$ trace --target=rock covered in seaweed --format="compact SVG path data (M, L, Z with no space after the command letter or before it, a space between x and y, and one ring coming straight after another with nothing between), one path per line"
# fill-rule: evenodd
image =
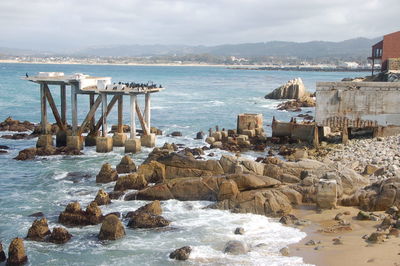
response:
M23 239L17 237L12 240L9 246L8 253L8 257L6 265L21 265L26 263L28 259L25 250Z
M55 227L52 232L48 240L50 242L57 244L63 244L67 242L71 239L72 235L64 228L60 227Z
M115 181L118 179L118 174L116 170L112 169L112 168L111 164L107 163L103 164L100 171L96 177L96 183L107 183Z
M81 210L81 205L77 202L73 202L68 204L65 210L61 213L60 213L58 221L62 224L66 226L81 226L100 224L103 218L101 210L98 206L96 202L91 202L85 211Z
M102 189L100 189L97 194L94 201L100 206L103 205L107 205L111 203L111 200L107 192L106 192Z
M47 219L45 218L40 218L42 219L37 219L33 222L31 227L29 228L28 233L26 238L30 240L39 241L45 241L45 238L49 235L51 234L50 230L48 226Z
M192 250L193 249L189 246L184 246L170 253L169 257L170 259L181 260L185 260L189 259L190 254Z
M116 170L118 174L125 173L131 173L136 171L136 166L132 159L127 155L125 155L121 160L119 164L116 166Z

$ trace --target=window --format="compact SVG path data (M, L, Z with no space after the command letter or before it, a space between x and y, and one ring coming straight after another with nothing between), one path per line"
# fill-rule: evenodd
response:
M382 55L382 49L380 48L376 48L374 52L374 57L381 57Z

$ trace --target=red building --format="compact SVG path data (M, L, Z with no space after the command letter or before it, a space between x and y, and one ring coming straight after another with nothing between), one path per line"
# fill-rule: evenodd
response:
M380 61L381 63L381 70L382 72L388 70L388 59L393 58L400 58L400 31L396 31L398 32L391 33L386 35L384 35L383 40L377 43L372 46L372 56L368 58L372 60L372 72L373 74L375 61Z

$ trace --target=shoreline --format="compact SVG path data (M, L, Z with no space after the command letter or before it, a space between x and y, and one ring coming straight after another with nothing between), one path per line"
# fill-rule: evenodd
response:
M35 62L12 60L0 60L0 64L24 64L47 65L89 65L102 66L146 66L179 67L213 67L226 68L232 70L246 70L269 71L287 71L310 72L355 72L353 73L369 72L363 69L350 69L346 70L340 69L332 69L304 68L300 69L282 68L270 68L263 65L232 65L210 64L192 63L188 64L168 63L125 63L127 64L119 63L88 63L67 61L61 62Z

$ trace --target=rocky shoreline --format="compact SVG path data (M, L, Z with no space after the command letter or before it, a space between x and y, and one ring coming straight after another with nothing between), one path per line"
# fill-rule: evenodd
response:
M328 244L318 244L318 238L326 239L331 236L336 251L348 248L345 240L348 236L352 238L358 235L366 245L386 242L382 245L392 245L398 241L400 225L400 200L397 195L400 184L400 136L383 138L351 140L346 144L324 144L316 149L306 144L286 142L280 139L266 138L261 129L254 137L248 138L237 144L235 132L216 131L210 148L221 148L232 150L229 145L225 148L222 143L229 143L238 147L235 151L257 146L257 140L268 141L269 155L252 160L237 155L224 155L218 160L207 160L203 151L208 148L185 148L172 144L165 143L163 147L155 148L141 165L136 165L130 156L125 156L115 168L109 164L104 164L96 178L96 182L101 184L115 182L114 190L107 192L101 189L92 203L84 211L78 202L71 202L59 216L59 222L66 226L84 226L102 223L99 235L100 240L113 240L121 238L126 234L125 227L133 228L154 228L168 226L170 222L161 216L162 212L160 201L172 199L183 201L196 201L203 200L215 202L207 208L228 210L234 213L250 213L278 218L284 224L300 228L308 233L307 239L314 241L309 243L314 249L304 248L301 243L282 250L284 256L302 255L309 263L322 263L311 258L324 256L312 256L308 254L321 251ZM72 237L63 227L57 227L49 231L45 217L34 221L27 237L28 240L64 243ZM116 213L102 214L99 205L110 204L113 199L152 201L138 210L126 214ZM31 160L36 156L54 154L72 154L61 149L43 151L35 148L19 154ZM245 243L227 243L223 251L233 254L243 254L249 251ZM185 246L171 252L170 258L179 259L190 259L191 246ZM4 127L9 129L10 125L27 125L30 129L32 124L8 119ZM21 247L20 239L13 244ZM215 141L221 141L221 145L215 145ZM245 233L246 228L237 231ZM137 192L125 192L132 189ZM23 255L19 260L26 260ZM371 259L366 256L365 262Z

